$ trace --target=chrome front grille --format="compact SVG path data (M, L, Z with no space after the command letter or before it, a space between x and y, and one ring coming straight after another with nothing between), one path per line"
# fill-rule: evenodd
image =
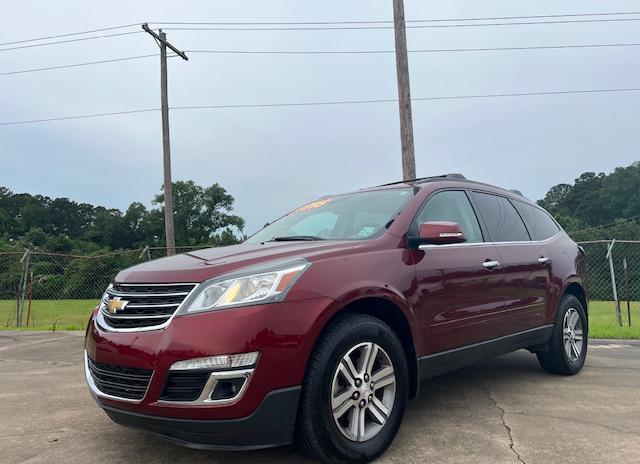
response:
M101 305L101 312L106 325L115 329L152 328L156 326L160 326L168 321L191 291L195 288L196 284L189 283L167 284L130 284L114 283L107 289ZM113 308L110 310L110 301Z

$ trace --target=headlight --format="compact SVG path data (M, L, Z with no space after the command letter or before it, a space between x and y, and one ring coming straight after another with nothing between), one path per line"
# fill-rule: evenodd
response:
M309 266L309 262L303 259L292 261L270 263L266 265L252 266L230 274L206 281L201 285L199 291L194 298L181 312L182 314L202 311L206 311L235 306L243 306L260 303L268 303L282 300L295 282Z

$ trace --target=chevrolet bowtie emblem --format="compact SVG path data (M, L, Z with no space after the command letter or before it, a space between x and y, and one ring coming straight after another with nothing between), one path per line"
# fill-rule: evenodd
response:
M125 308L129 302L124 300L122 300L118 297L114 297L109 300L107 304L107 308L108 312L115 314L116 313L125 309Z

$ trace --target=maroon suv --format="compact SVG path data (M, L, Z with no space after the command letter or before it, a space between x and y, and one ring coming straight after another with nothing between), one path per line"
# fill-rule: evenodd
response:
M543 369L556 374L576 374L583 366L587 350L587 302L584 283L584 254L547 212L517 193L452 175L395 183L324 198L291 211L239 245L191 252L144 263L118 273L89 321L85 346L86 379L97 402L116 423L147 430L190 447L218 449L251 449L298 443L315 457L330 461L366 462L378 456L388 447L399 427L409 398L417 395L421 381L484 359L523 348L536 354Z

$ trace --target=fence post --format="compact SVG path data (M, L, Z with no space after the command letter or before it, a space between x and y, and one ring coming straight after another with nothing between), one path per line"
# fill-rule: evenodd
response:
M616 314L616 318L618 326L622 328L622 321L620 304L619 302L614 268L612 251L616 241L614 238L609 245L606 257L609 262L610 273L612 286L613 295L615 304Z
M150 249L149 245L146 245L142 251L139 257L139 259L142 259L145 255L147 256L147 260L151 260Z
M21 277L19 283L17 295L16 306L16 326L21 328L22 324L22 320L24 305L25 296L27 288L27 283L29 276L29 272L30 250L26 248L25 252L20 260L22 267Z
M627 260L626 256L623 260L623 265L625 282L626 302L627 308L628 324L631 328L631 318L630 297L629 284L628 267Z

